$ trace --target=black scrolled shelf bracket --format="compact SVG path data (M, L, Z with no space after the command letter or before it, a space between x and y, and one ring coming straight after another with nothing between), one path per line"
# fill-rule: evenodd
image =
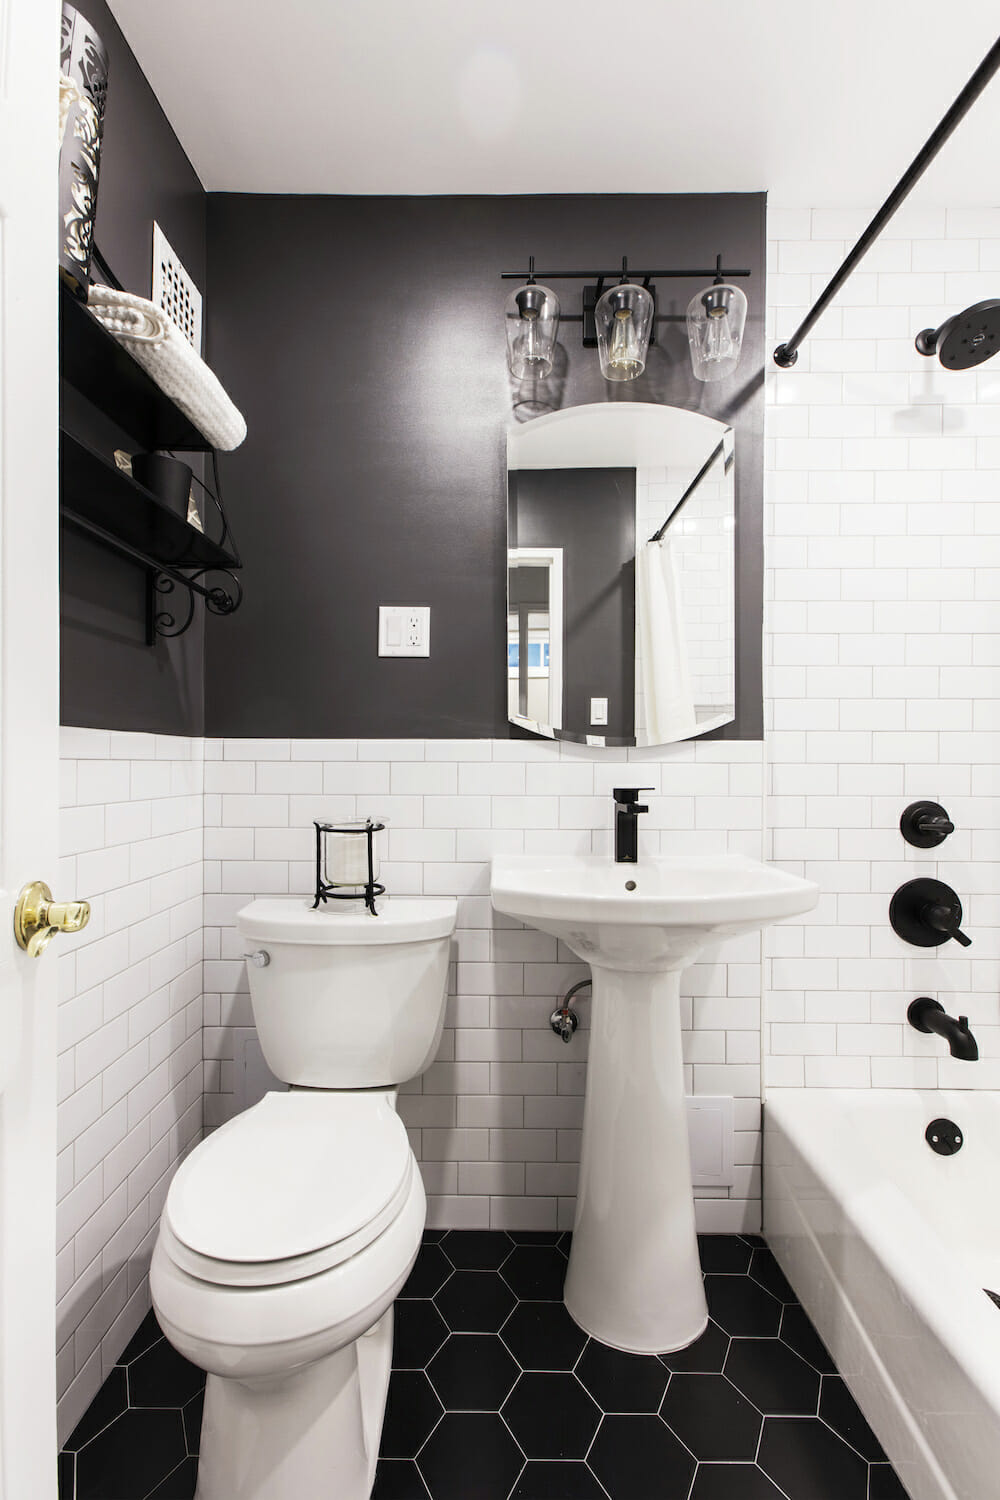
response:
M219 566L210 566L179 574L173 569L167 570L161 567L153 582L153 592L163 600L174 593L179 584L187 590L186 613L180 621L169 609L155 609L155 599L152 605L152 630L154 635L166 638L172 638L184 634L193 622L195 595L202 597L209 612L219 616L227 616L236 612L243 600L243 589L239 577L230 569ZM218 574L230 580L232 585L217 583L206 588L201 581L207 574Z
M786 370L796 363L800 346L839 291L969 110L1000 68L1000 39L998 39L878 211L793 334L787 341L777 346L773 353L774 364Z

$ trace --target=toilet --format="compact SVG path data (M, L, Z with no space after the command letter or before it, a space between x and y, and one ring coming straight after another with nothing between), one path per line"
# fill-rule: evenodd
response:
M443 1025L451 934L457 917L453 899L380 899L377 917L349 902L316 911L303 900L255 899L238 913L237 926L245 944L254 1017L266 1062L291 1090L271 1093L200 1143L178 1169L167 1194L149 1274L154 1309L166 1337L181 1354L208 1372L196 1500L296 1500L322 1495L368 1500L374 1481L392 1354L392 1305L415 1260L424 1227L426 1204L420 1173L395 1106L398 1085L423 1073L437 1053Z

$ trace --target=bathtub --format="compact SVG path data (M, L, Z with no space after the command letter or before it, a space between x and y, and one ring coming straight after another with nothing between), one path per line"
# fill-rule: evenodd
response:
M1000 1495L1000 1312L982 1288L1000 1292L1000 1093L950 1090L772 1090L765 1105L764 1168L764 1228L767 1240L913 1500L988 1500ZM955 1121L964 1135L963 1147L952 1156L936 1155L925 1139L925 1128L939 1116Z

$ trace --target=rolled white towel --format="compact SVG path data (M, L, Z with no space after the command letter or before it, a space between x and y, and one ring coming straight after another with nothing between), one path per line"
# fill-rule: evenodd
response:
M237 448L246 437L247 428L245 420L217 378L165 312L147 299L98 284L89 287L88 306L93 314L188 417L213 447L226 451Z

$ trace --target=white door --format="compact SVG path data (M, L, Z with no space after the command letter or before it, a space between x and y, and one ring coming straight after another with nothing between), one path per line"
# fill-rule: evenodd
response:
M56 881L58 782L58 577L57 114L60 5L57 0L0 0L0 596L0 1437L0 1500L52 1500L56 1493L55 1362L55 1184L56 960L52 949L38 959L28 958L13 942L12 914L19 887L32 880Z

